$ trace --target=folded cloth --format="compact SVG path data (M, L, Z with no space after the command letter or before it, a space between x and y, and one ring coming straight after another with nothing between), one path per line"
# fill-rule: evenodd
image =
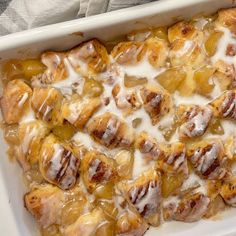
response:
M0 0L0 35L4 35L15 32L36 27L55 23L98 14L119 9L133 6L150 2L156 0Z

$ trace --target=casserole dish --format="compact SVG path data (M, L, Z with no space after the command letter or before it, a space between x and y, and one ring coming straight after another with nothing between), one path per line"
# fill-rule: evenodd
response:
M46 27L3 37L0 42L1 59L33 56L47 49L60 50L72 47L81 41L95 36L101 40L104 41L114 38L122 33L126 33L134 29L143 28L154 25L156 26L166 24L170 24L180 18L193 16L199 13L203 13L207 14L215 11L220 8L234 6L234 2L228 1L221 2L212 0L210 1L201 1L193 2L181 1L176 7L174 1L169 1L154 3L144 6L131 9L122 10L115 13L111 13L82 20L78 24L78 21L74 21ZM4 235L34 235L35 229L33 224L27 213L24 209L20 200L19 196L23 195L21 175L19 170L16 165L11 165L7 158L4 158L4 151L1 166L1 171L3 183L1 192L3 197L1 207L7 207L1 211L6 213L5 218L10 217L5 224L2 219L2 227L10 226L8 230L13 230L13 232L2 231ZM222 220L216 221L203 221L193 224L186 224L174 223L162 225L158 232L161 235L186 235L191 232L195 235L201 234L206 235L226 235L230 233L234 236L235 231L233 223L234 221L234 210L225 212ZM156 231L151 229L147 233L147 235L155 235ZM6 196L9 196L9 203L4 203ZM2 150L7 149L2 141Z

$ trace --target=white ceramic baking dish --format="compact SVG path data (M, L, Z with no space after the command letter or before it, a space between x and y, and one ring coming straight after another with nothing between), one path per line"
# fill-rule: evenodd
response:
M188 18L199 13L209 14L216 11L221 8L236 6L235 2L231 0L165 0L148 4L79 20L75 20L71 21L30 30L6 36L0 38L0 61L9 58L33 56L48 49L59 50L67 49L89 38L96 37L103 41L111 39L118 35L127 33L131 30L150 26L167 25L176 21L177 19ZM6 145L0 132L0 146L1 150L0 167L0 236L31 236L38 235L37 228L32 218L24 208L22 199L25 189L23 184L21 171L18 165L9 161L6 154ZM151 229L145 234L148 236L180 236L209 235L220 236L224 235L231 236L236 235L236 209L225 211L217 220L202 221L195 223L185 223L173 222L165 224L156 229Z

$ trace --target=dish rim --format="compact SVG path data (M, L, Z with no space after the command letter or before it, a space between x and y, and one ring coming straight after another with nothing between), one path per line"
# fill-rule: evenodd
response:
M149 17L156 14L174 10L182 9L182 8L191 6L191 5L204 3L209 2L215 2L215 0L179 0L177 5L175 0L160 0L158 1L152 2L141 5L135 6L101 14L83 18L68 21L39 27L18 32L6 35L0 37L0 52L5 51L23 46L29 44L64 36L78 32L78 26L79 28L79 32L87 31L91 30L95 28L101 28L122 23L129 21L135 20L141 18Z

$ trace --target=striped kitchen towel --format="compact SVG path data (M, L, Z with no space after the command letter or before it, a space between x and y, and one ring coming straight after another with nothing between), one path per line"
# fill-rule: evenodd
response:
M74 19L93 15L124 8L155 1L156 0L0 0L0 35L5 35L11 33L45 25Z

